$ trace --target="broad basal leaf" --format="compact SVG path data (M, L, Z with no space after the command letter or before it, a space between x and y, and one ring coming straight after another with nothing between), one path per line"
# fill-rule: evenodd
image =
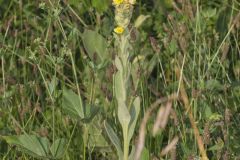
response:
M61 139L56 139L53 143L50 149L52 156L57 159L61 158L64 154L66 145L66 140L63 138L59 138Z
M82 101L80 96L75 93L71 90L69 90L65 88L63 90L63 94L62 105L63 109L67 114L73 118L79 118L83 119L84 117L84 111Z
M99 63L103 62L106 58L108 53L107 44L107 43L104 37L102 36L96 31L85 29L84 33L82 34L82 38L84 46L89 56L94 62Z
M93 147L96 148L94 147L104 148L109 147L109 145L104 136L103 135L102 123L100 119L101 118L98 118L94 119L94 121L91 121L93 122L87 125L88 138L89 143L89 147Z
M27 153L35 157L45 157L48 155L49 147L49 142L47 138L37 137L36 135L32 135L24 134L25 135L9 136L3 136L3 137L7 142L8 144L13 145L17 145L21 149Z
M96 116L99 111L100 108L93 105L86 105L85 110L85 117L82 121L85 123L89 123L92 122L93 118Z

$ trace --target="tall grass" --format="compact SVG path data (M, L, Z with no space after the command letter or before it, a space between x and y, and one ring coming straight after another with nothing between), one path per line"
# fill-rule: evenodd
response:
M236 0L194 0L190 1L178 0L149 1L145 0L138 1L133 5L132 1L120 14L116 13L122 8L108 0L31 1L25 0L0 0L0 124L0 159L90 159L140 159L144 160L157 159L220 159L239 159L240 140L239 119L240 89L240 41L239 37L240 17L240 3ZM123 28L123 32L114 32L117 26Z

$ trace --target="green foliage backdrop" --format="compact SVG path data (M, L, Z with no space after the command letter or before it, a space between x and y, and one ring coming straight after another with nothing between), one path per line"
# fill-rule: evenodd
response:
M123 39L113 31L116 26L114 8L111 0L35 0L0 0L0 155L1 159L76 159L91 160L98 159L105 160L121 159L124 153L123 146L126 142L130 144L127 150L127 158L133 159L139 138L141 124L152 103L160 98L179 93L180 82L176 75L175 68L181 68L181 79L185 85L194 119L204 143L205 148L209 159L240 159L240 59L240 2L236 0L137 0L135 4L131 21L123 34L129 33L125 46L121 46ZM143 148L141 160L162 159L200 159L200 154L193 131L182 101L176 99L172 104L171 112L167 124L154 135L152 133L160 106L152 112L145 129L145 144ZM163 155L161 151L168 145L175 136L179 137L177 144L167 153ZM124 54L118 54L121 48ZM123 125L129 136L125 134Z

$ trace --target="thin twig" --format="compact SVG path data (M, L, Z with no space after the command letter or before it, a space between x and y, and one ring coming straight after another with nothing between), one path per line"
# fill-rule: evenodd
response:
M166 105L161 107L159 110L158 114L153 127L153 135L154 137L157 133L159 129L159 128L164 129L166 127L168 120L171 110L172 106L172 102L168 101Z
M175 148L179 139L178 136L175 136L173 140L162 150L160 155L163 156L167 154L167 153L173 149L174 149L174 146Z
M141 154L144 147L145 139L145 130L147 122L150 116L153 111L154 110L160 105L158 104L164 103L168 101L172 101L177 99L178 97L176 93L175 93L171 95L170 96L161 98L155 101L149 108L146 112L141 124L140 129L138 141L137 148L136 146L135 158L133 159L138 160L141 158Z

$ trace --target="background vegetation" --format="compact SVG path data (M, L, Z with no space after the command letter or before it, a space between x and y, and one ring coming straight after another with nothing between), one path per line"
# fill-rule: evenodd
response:
M0 159L33 159L37 158L48 159L117 159L117 153L110 140L103 124L107 121L122 142L121 127L117 119L116 100L113 93L113 75L116 71L113 60L117 52L113 37L114 21L114 9L110 0L65 0L61 1L53 0L0 0L0 120ZM181 69L182 77L189 99L195 121L199 131L202 136L209 159L240 159L240 65L240 2L236 0L139 0L135 6L130 27L134 26L131 32L132 49L129 60L136 66L132 79L133 86L138 81L138 87L129 89L130 95L138 95L141 99L140 113L131 143L131 149L136 143L141 122L150 105L158 99L179 92L179 82L175 70L176 66ZM199 159L200 155L189 119L181 101L174 101L170 118L166 127L153 136L152 129L157 113L157 108L149 119L146 131L145 147L142 154L142 160L163 159ZM178 145L167 154L161 157L161 151L177 134L179 138Z

